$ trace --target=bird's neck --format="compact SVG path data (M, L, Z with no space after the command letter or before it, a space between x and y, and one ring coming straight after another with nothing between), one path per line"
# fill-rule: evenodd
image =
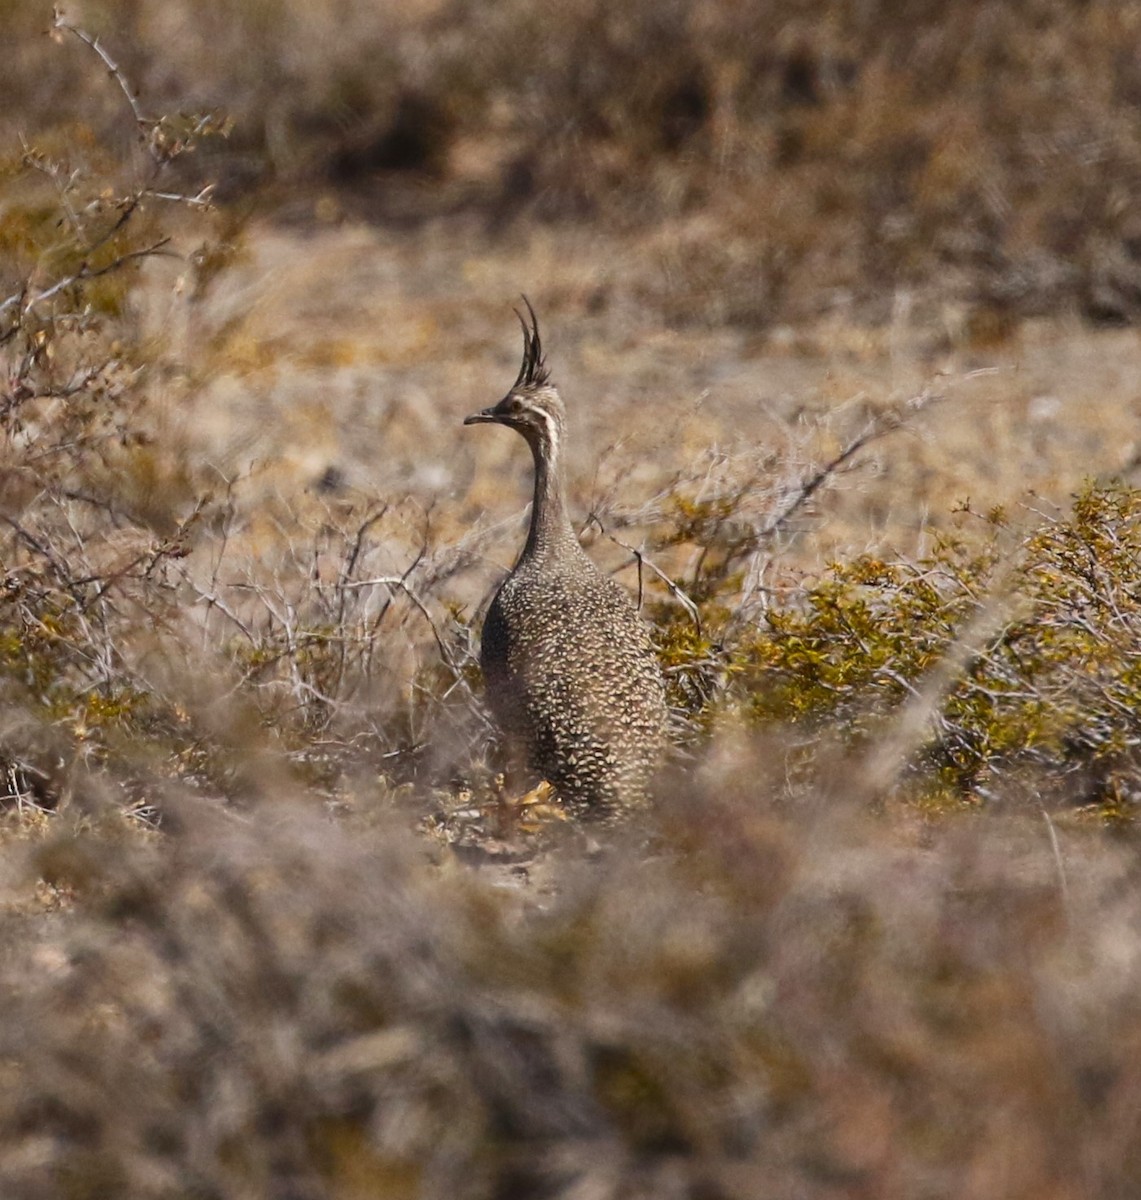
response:
M532 559L538 560L584 554L570 521L566 502L559 442L557 438L552 444L531 444L535 465L534 480L534 494L529 533L520 561Z

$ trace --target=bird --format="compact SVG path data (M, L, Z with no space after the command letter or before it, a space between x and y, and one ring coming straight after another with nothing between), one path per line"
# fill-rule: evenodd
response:
M544 359L538 321L530 302L523 296L529 319L515 311L523 330L523 360L514 384L498 403L466 417L464 425L495 423L517 431L530 446L534 462L534 493L527 538L517 560L492 599L483 624L480 658L487 702L513 762L549 783L569 809L596 816L620 816L644 803L665 747L668 705L662 672L647 628L625 588L600 571L581 546L569 519L564 476L567 412Z

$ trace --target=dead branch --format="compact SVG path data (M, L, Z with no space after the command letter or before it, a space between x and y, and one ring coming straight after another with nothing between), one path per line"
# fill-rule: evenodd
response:
M784 502L757 530L758 540L768 540L780 532L795 513L801 509L824 484L846 467L858 452L873 442L901 428L908 419L943 397L930 389L925 389L900 406L874 416L857 435L844 445L838 454L800 482L785 498Z

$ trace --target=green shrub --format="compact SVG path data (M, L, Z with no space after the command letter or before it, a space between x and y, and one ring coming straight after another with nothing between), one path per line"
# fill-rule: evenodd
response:
M729 703L758 724L798 727L866 749L885 733L903 705L920 702L926 684L947 657L963 651L964 664L929 701L928 732L911 766L912 784L918 791L978 800L1021 778L1038 792L1117 807L1132 804L1128 781L1137 771L1136 749L1141 736L1141 491L1118 484L1089 484L1075 499L1070 514L1048 516L1016 541L1002 512L975 518L975 535L944 539L921 561L887 562L867 556L834 565L790 603L769 605L762 618L721 649ZM698 586L711 638L726 626L733 580L716 569ZM667 626L665 661L706 656L713 643L685 635L682 615L675 611ZM721 563L739 552L724 544L711 557Z

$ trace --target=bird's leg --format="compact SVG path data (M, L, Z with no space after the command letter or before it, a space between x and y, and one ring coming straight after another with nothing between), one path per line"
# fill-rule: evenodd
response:
M557 801L557 794L553 785L546 780L542 780L520 796L517 787L509 786L509 780L516 780L523 777L520 773L510 772L497 774L495 778L495 799L492 813L498 836L506 838L517 832L534 832L551 820L567 820L567 814Z
M567 812L559 802L556 790L548 780L541 780L537 785L513 802L515 826L523 832L535 832L552 821L568 821Z

